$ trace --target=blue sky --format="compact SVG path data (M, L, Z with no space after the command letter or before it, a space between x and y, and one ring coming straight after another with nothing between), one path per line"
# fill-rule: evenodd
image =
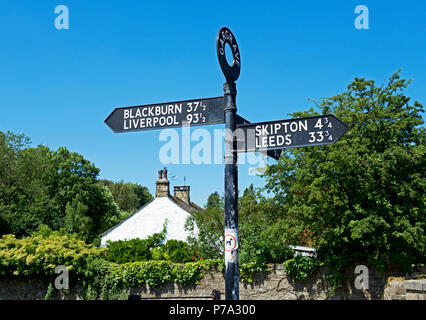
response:
M159 162L159 151L164 142L159 141L160 130L115 134L102 122L115 107L221 96L224 79L217 61L215 45L216 35L221 26L230 27L238 42L241 55L241 73L237 85L238 114L253 122L287 119L289 113L308 109L314 105L306 98L318 99L342 92L355 77L364 77L382 84L394 72L401 68L403 77L414 79L406 93L414 100L426 105L426 1L264 1L260 2L234 1L227 3L215 1L28 1L10 1L0 0L0 130L27 134L34 145L43 144L55 149L62 146L81 154L101 169L100 178L129 181L145 185L153 192L157 170L165 166ZM215 191L224 192L224 166L216 164L206 165L172 165L167 165L170 175L177 176L173 184L182 185L184 175L191 188L191 199L203 206L209 194ZM241 165L239 169L239 191L252 184L263 187L264 179L248 174L249 165ZM359 30L354 27L355 7L362 4L369 8L369 30ZM54 25L56 6L63 4L69 8L69 30L57 30ZM223 125L205 127L211 131Z

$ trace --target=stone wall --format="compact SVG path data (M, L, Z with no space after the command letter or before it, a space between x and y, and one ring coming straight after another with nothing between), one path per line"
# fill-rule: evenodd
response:
M388 281L384 291L384 300L426 300L426 279L418 279L406 280L400 277L393 277L388 279Z
M256 273L253 283L247 283L241 282L239 286L239 296L241 300L285 300L308 299L317 299L322 300L328 297L329 288L325 280L324 273L320 272L315 275L309 281L296 283L287 277L282 265L278 264L271 264L269 267L271 271L264 273ZM225 285L224 277L223 273L217 270L213 270L204 277L197 286L180 286L176 284L171 284L158 288L151 289L147 287L139 288L132 288L131 294L139 294L143 297L151 298L155 297L192 296L210 296L213 290L219 290L222 294L222 299L224 299Z
M311 299L320 300L331 299L335 300L350 299L372 300L395 299L419 299L424 298L426 280L406 280L402 278L395 278L396 273L383 274L369 270L369 284L368 289L359 290L355 288L355 277L354 268L350 267L347 271L348 279L344 286L333 293L326 278L327 269L323 268L306 281L297 282L288 277L281 263L269 265L270 271L256 274L253 283L247 283L241 282L239 288L239 295L241 300L296 300ZM219 290L222 294L221 299L224 299L225 286L223 273L216 269L206 274L199 284L183 286L173 283L157 288L151 288L147 286L139 288L133 288L123 293L121 298L126 299L128 293L139 294L144 298L184 297L211 296L213 290ZM7 299L44 299L49 284L36 280L0 279L0 300ZM71 289L66 292L54 291L54 299L79 299L80 293L79 285L75 286L70 282ZM389 277L395 281L387 281Z

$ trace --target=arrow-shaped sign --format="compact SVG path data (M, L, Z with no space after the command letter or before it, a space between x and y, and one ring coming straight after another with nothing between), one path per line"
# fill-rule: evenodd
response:
M216 97L210 98L170 102L155 104L117 108L108 116L105 122L115 133L144 130L160 129L165 128L182 127L185 121L189 126L194 126L211 124L224 123L224 97Z
M347 131L348 126L333 115L322 115L320 116L267 122L244 124L238 125L238 128L243 130L245 141L242 143L238 143L238 152L245 152L265 150L272 150L297 147L313 146L333 144Z

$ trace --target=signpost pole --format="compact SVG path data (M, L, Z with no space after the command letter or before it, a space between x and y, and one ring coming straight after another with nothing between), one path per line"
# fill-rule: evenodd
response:
M235 37L228 28L224 27L219 30L216 42L217 54L220 66L227 82L223 85L224 93L224 109L225 131L225 221L225 296L226 300L239 300L239 281L238 258L238 188L237 143L235 131L237 119L236 94L237 94L235 81L239 78L241 62L239 49ZM225 53L225 46L228 45L232 52L232 64L228 63Z
M226 300L239 300L239 282L238 259L238 176L237 153L237 143L235 134L236 124L236 84L233 82L226 82L224 86L225 107L224 111L225 117L225 191L225 242L229 235L231 249L227 250L225 244L225 296Z

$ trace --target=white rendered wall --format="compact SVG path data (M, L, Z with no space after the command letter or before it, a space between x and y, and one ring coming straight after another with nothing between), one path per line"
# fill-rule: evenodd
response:
M161 198L156 198L142 209L113 229L102 236L101 241L101 246L106 247L106 241L128 240L136 238L144 239L155 233L159 233L162 231L164 223L167 218L167 231L166 240L173 239L185 241L190 234L184 229L186 219L191 215L167 197L159 197ZM199 232L196 228L195 233Z

